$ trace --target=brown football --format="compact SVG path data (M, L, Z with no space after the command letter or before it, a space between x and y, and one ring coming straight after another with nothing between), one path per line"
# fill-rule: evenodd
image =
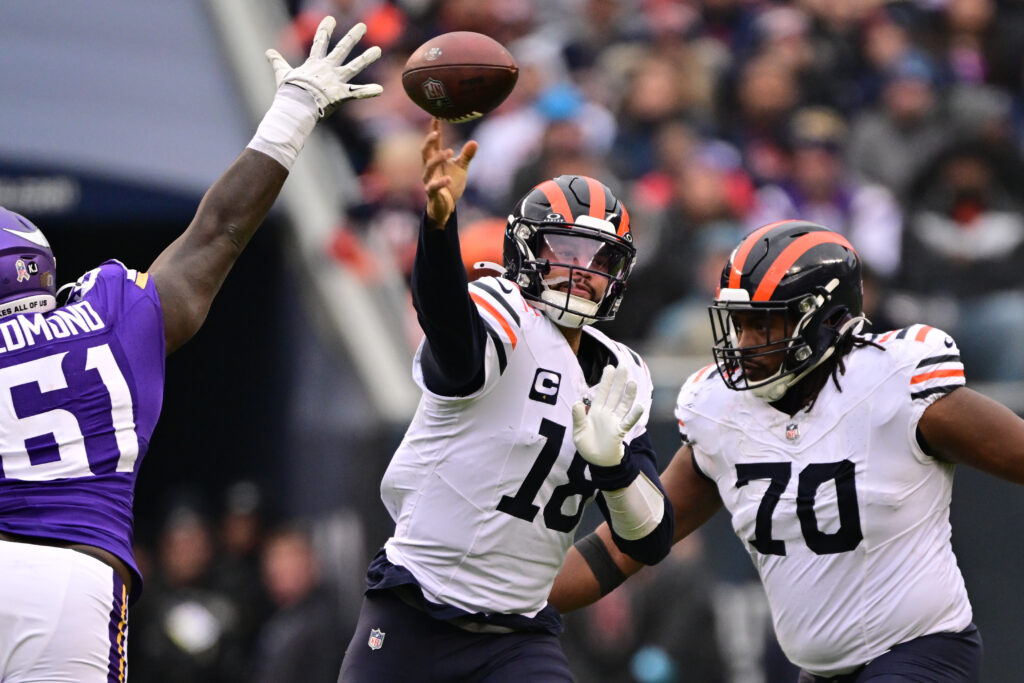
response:
M503 102L515 86L518 76L518 68L510 53L498 42L488 36L475 32L457 31L439 35L429 40L415 50L406 63L402 76L403 87L412 101L435 118L451 123L460 123L473 120L491 111Z

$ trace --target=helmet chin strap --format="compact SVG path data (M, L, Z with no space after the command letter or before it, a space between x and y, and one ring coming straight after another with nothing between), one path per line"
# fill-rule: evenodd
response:
M546 305L542 308L545 315L555 323L563 327L578 328L593 322L593 316L598 308L598 303L569 294L556 291L546 288L541 294L541 298Z
M782 399L789 389L831 357L834 353L836 347L834 343L826 351L820 359L798 374L784 377L776 377L782 373L782 364L773 376L777 378L773 380L769 379L765 383L751 389L752 394L768 403L773 403ZM867 318L861 315L846 321L837 331L836 340L840 339L849 332L857 335L863 328L864 324L868 322Z

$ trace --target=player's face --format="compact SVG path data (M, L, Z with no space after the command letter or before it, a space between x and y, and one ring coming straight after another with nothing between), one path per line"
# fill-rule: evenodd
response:
M780 312L756 311L736 311L731 314L731 321L735 331L740 359L744 372L750 381L760 381L772 376L779 368L784 359L787 346L785 340L790 333L786 315Z
M601 241L587 238L564 235L547 235L538 256L551 262L550 268L544 279L549 288L556 291L568 292L570 295L591 301L601 302L609 285L609 278L601 274L617 275L622 267L622 258L609 246Z

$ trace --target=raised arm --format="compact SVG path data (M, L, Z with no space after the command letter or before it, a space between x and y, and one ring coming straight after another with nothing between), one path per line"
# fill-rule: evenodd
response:
M927 449L931 454L950 462L966 464L1014 483L1024 484L1024 420L1000 403L966 387L960 387L931 405L925 410L918 424L919 433L927 444Z
M461 255L455 206L465 189L468 167L477 149L476 141L467 141L456 158L453 149L443 148L440 122L435 118L422 146L423 180L427 201L411 279L412 298L426 343L422 356L424 379L430 391L447 396L465 396L482 386L486 332L468 292L468 282Z
M191 338L203 324L213 300L234 263L273 205L294 161L317 121L347 99L358 99L380 95L381 87L375 84L354 85L347 82L380 57L380 49L373 46L347 64L341 64L367 29L361 22L352 28L329 54L327 49L336 21L327 16L317 29L309 57L301 66L293 68L274 50L267 50L267 57L273 67L278 88L274 101L249 145L229 168L208 190L188 228L160 254L149 269L160 297L164 321L167 353L174 351Z
M548 602L563 613L589 605L612 590L644 566L619 550L613 541L609 524L602 524L596 531L580 541L569 551L566 560L555 581ZM722 505L714 484L697 471L692 460L692 453L689 446L682 446L660 477L674 514L674 542L677 542L704 524Z

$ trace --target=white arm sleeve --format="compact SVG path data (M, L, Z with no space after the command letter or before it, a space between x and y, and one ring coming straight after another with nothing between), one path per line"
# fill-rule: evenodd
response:
M602 492L609 509L611 527L616 534L625 540L636 540L644 537L658 527L664 515L664 499L662 493L642 471L628 487Z

